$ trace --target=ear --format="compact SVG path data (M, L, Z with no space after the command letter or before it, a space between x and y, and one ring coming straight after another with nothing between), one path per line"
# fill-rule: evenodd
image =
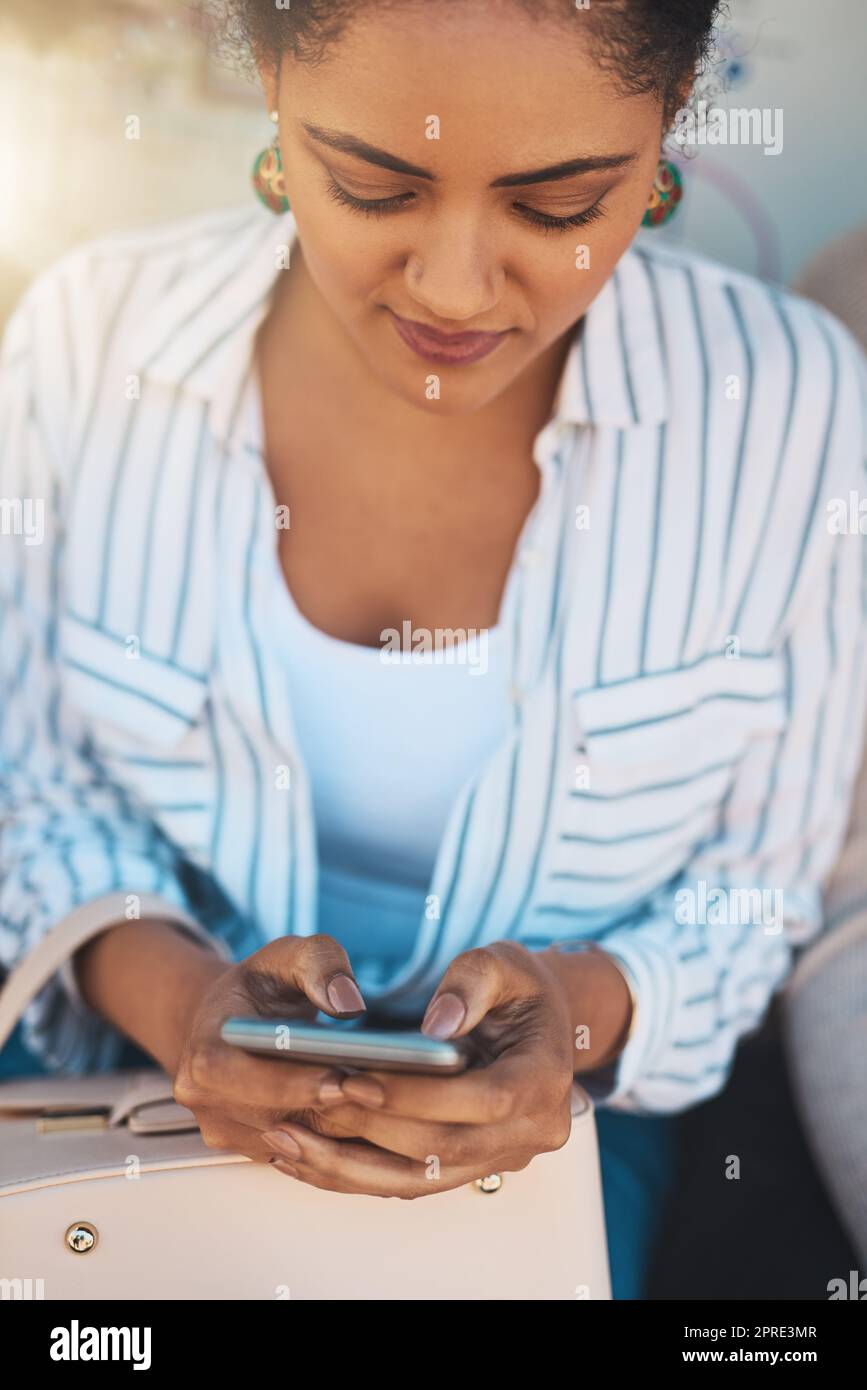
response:
M689 99L692 95L692 91L695 86L695 76L688 76L677 90L677 106L674 111L678 111L688 103Z
M672 115L682 108L686 106L692 94L695 84L696 78L696 74L690 73L683 80L676 89L674 109Z
M689 101L692 94L696 78L694 73L688 73L673 91L664 116L664 135L668 135L673 127L677 113L685 107Z
M268 113L278 108L279 102L279 71L273 60L256 58L256 65L264 96L265 108Z

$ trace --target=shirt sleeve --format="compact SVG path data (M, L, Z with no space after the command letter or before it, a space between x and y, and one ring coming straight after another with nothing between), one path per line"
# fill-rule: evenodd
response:
M720 814L718 832L670 888L652 900L639 919L624 923L598 939L625 972L638 1003L631 1037L612 1069L588 1077L587 1088L598 1104L639 1113L678 1112L710 1097L724 1086L739 1038L759 1026L774 994L789 973L795 950L816 936L823 927L822 889L843 843L864 738L867 677L867 519L841 533L828 521L834 500L865 497L865 359L852 338L830 316L822 315L838 374L838 407L816 494L814 523L801 570L801 581L780 632L780 649L786 675L787 722L772 748L756 745L744 757ZM815 478L816 460L805 460L805 477Z
M71 921L69 940L82 944L80 909L103 900L112 917L95 907L88 920L91 935L115 921L144 915L140 908L145 900L150 914L192 925L176 850L120 788L111 784L91 754L85 728L65 700L56 655L58 599L62 584L63 521L66 509L63 438L74 386L67 373L63 316L63 272L55 269L38 278L7 324L0 359L0 689L0 967L9 972L50 931L61 931ZM82 1003L70 965L58 972L24 1013L24 1042L48 1067L73 1071L98 1070L115 1066L125 1040Z

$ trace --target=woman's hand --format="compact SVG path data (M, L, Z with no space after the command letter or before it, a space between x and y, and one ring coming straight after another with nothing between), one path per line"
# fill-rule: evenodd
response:
M194 1113L208 1147L236 1151L261 1161L269 1161L275 1151L262 1137L290 1117L310 1126L328 1128L323 1111L343 1097L339 1085L343 1074L330 1067L252 1055L226 1043L220 1038L220 1027L229 1016L313 1017L318 1009L340 1019L356 1016L366 1008L344 950L329 936L285 937L266 945L239 964L223 971L208 987L193 1018L182 1049L174 1084L174 1099Z
M492 1173L523 1169L536 1154L558 1149L567 1141L571 1126L570 1102L575 1054L569 996L549 958L512 943L501 943L463 953L452 963L426 1013L422 1029L430 1036L456 1038L470 1034L491 1059L489 1064L450 1078L380 1072L345 1077L340 1084L343 1102L328 1106L328 1135L299 1122L284 1123L264 1138L280 1170L316 1187L342 1192L411 1198L451 1189Z

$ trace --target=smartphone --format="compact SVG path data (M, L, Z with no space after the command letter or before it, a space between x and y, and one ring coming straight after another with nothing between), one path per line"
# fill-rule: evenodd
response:
M292 1061L327 1063L353 1069L373 1069L443 1075L455 1075L466 1069L471 1059L470 1047L461 1040L451 1041L434 1040L416 1031L401 1032L371 1029L350 1030L293 1019L265 1019L257 1017L231 1017L221 1026L221 1036L225 1042L242 1049Z

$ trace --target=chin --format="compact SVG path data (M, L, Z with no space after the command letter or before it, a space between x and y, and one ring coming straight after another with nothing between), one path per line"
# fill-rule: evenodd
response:
M490 383L483 387L479 382L462 381L453 374L449 376L441 369L438 374L433 367L417 381L392 380L389 385L404 401L427 414L441 418L458 418L470 415L485 407L505 389L505 383ZM439 396L428 396L425 382L434 377L439 377Z

